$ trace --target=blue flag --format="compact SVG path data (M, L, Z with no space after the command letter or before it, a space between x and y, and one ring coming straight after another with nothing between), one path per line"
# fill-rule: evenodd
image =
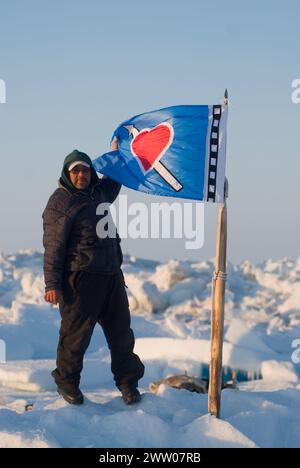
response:
M220 203L224 201L225 164L226 156L226 138L227 106L217 105L184 105L170 107L138 115L124 122L115 130L113 138L118 137L119 144L117 151L111 151L100 156L92 162L96 171L108 176L126 186L133 189L151 194Z

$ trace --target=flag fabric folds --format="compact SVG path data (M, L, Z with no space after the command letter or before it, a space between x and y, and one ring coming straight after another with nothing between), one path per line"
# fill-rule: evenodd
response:
M224 201L226 145L227 105L183 105L165 108L135 116L125 121L115 130L113 138L118 137L118 150L106 153L94 160L93 165L96 171L108 176L129 188L155 195L167 196L220 203Z

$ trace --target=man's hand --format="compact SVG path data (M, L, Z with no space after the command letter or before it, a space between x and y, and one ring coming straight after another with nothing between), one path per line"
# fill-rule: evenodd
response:
M46 292L44 296L45 301L51 303L49 304L55 305L58 303L61 293L61 291L59 290L50 290Z
M115 137L111 144L111 148L113 152L114 151L118 150L118 137Z

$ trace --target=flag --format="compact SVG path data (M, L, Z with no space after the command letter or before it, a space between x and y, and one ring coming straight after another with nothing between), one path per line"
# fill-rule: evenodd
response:
M129 188L154 195L166 196L220 203L224 202L227 109L227 105L182 105L164 108L135 116L125 121L114 131L113 138L118 137L118 150L106 153L94 160L93 165L96 171L108 176Z

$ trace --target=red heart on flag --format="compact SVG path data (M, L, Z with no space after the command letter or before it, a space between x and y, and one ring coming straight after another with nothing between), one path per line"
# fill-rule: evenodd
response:
M167 150L173 141L174 131L172 126L168 123L164 122L151 129L144 129L138 133L138 135L131 141L131 152L137 157L141 164L145 172L151 169L155 162L159 160Z

